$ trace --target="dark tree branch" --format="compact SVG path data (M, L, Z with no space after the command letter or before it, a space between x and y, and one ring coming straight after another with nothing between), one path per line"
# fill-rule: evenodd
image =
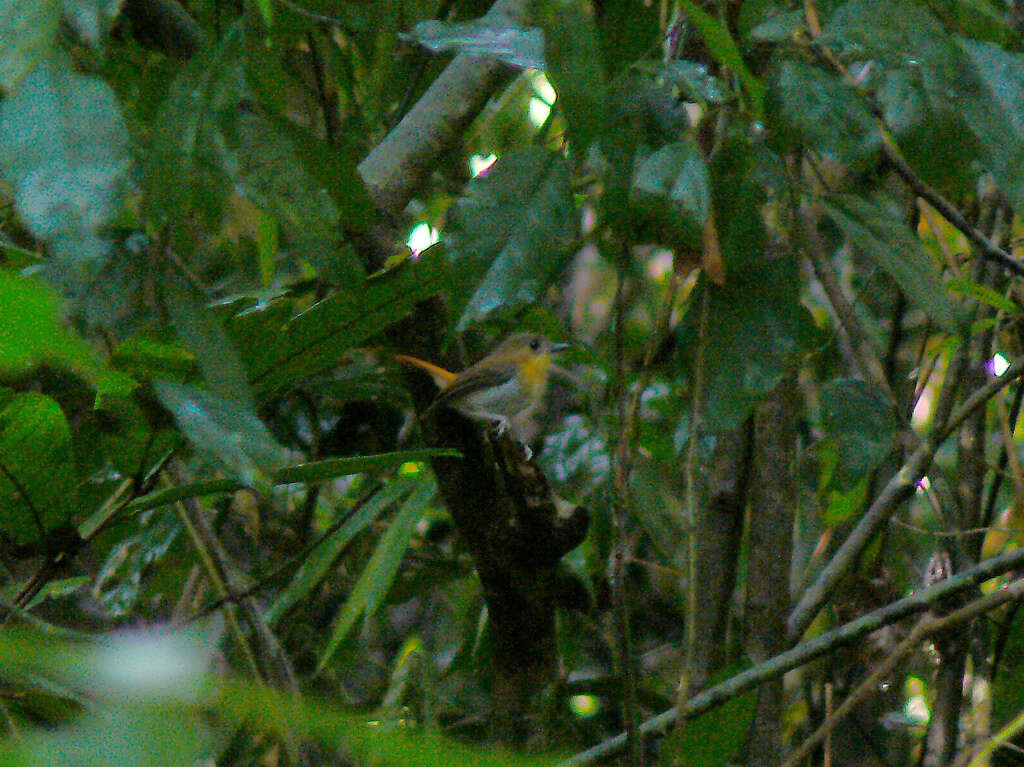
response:
M976 566L903 599L899 600L795 647L749 669L691 698L681 713L679 707L674 707L646 721L640 728L643 733L664 733L675 721L691 719L747 690L849 644L878 629L942 604L952 596L974 588L980 583L1007 572L1024 567L1024 550L1018 550L987 560ZM594 763L620 752L627 745L624 732L562 762L557 767L577 767ZM985 597L983 611L991 610L1024 594L1024 579L1018 579L1009 586ZM946 617L953 620L955 613Z

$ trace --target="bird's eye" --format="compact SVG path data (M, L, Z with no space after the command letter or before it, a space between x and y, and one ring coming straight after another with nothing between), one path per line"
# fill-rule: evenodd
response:
M540 349L541 343L540 338L535 337L531 339L529 346L532 351L536 351Z

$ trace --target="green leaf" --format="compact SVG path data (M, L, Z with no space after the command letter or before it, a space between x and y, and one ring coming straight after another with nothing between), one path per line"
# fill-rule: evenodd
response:
M993 44L961 40L960 44L974 69L969 84L973 86L958 95L958 100L968 124L984 149L984 160L1015 208L1024 205L1024 58L1004 50Z
M193 386L157 380L153 386L160 401L174 416L184 436L215 465L244 485L266 493L269 489L271 473L283 464L286 454L252 410L231 399L227 399Z
M694 25L713 56L721 63L733 71L738 77L749 106L755 117L759 118L763 110L764 87L748 68L743 60L738 47L727 29L704 10L689 0L679 0L679 6Z
M34 364L45 361L65 363L93 380L98 372L98 365L91 349L83 340L69 332L59 323L57 298L50 290L31 279L0 269L0 373L22 373Z
M835 441L837 448L836 463L832 473L830 486L842 492L846 492L873 470L888 456L893 446L898 427L894 412L894 404L867 381L848 379L836 379L826 384L821 391L821 425L827 437Z
M609 78L613 78L646 57L659 40L659 10L656 4L638 3L633 0L603 0L597 21L604 71Z
M366 501L360 503L352 514L341 526L318 545L303 562L294 576L264 615L269 625L275 624L297 603L303 600L329 573L334 563L351 541L378 517L384 511L397 501L409 494L422 479L414 476L403 476L392 481Z
M430 20L419 22L409 34L400 35L404 39L418 43L435 54L453 51L499 60L521 69L546 69L544 54L544 36L539 28L522 26L511 19L497 14L490 14L485 17L466 22L449 22Z
M602 135L605 121L606 87L605 76L601 69L601 53L591 5L587 0L544 0L539 9L538 16L544 31L546 57L548 62L547 75L558 95L557 105L563 112L568 123L573 155L577 164L582 163L590 146Z
M782 151L799 148L815 151L843 162L853 169L863 169L873 161L881 146L881 134L869 109L858 93L835 77L798 59L786 58L776 63L770 76L765 105L765 124L773 141L781 145Z
M724 767L735 762L746 739L756 709L757 691L751 690L731 698L721 705L673 729L663 745L660 763L666 767ZM713 685L725 680L744 669L732 666L715 675L708 685Z
M441 290L447 270L446 260L436 247L387 271L374 276L358 288L343 292L320 301L293 319L274 311L275 301L260 310L236 316L227 328L251 373L251 381L258 398L263 399L287 389L297 382L338 365L347 351L408 315L418 303L434 295Z
M37 67L23 78L18 88L0 106L0 164L13 191L19 218L34 237L49 244L58 255L72 258L84 267L100 262L108 247L100 232L120 211L130 165L127 130L114 92L103 81L78 74L52 62Z
M370 473L393 468L407 462L423 461L433 457L462 457L458 451L450 449L420 449L363 456L329 459L284 467L273 472L272 481L277 485L319 482L360 473ZM125 507L126 513L133 513L170 504L185 498L234 492L247 486L230 478L195 481L182 486L155 491L132 501Z
M1024 311L1015 301L1003 294L987 286L983 285L965 277L948 279L945 284L949 290L987 305L999 311L1013 315L1019 315Z
M632 204L643 216L648 225L653 225L656 230L649 238L672 245L679 243L683 246L698 246L701 241L702 233L711 205L711 193L707 170L700 150L691 139L670 144L639 158L633 176L630 193Z
M704 282L701 289L710 291L709 320L704 352L704 411L709 430L713 432L726 432L740 424L795 366L801 357L818 343L818 333L808 312L800 302L801 281L796 262L791 258L765 258L755 267L730 273L726 285L721 287ZM680 329L679 348L686 350L687 375L691 377L698 342L697 317L703 298L698 294L693 301L685 323Z
M829 216L856 247L890 275L911 300L929 316L938 326L951 333L958 333L961 322L961 310L951 298L943 283L937 266L920 242L905 225L891 217L880 205L857 197L835 195L826 199L826 209Z
M355 625L358 618L372 616L382 603L398 572L417 522L424 515L426 508L436 491L436 483L421 478L419 486L401 507L391 525L381 538L373 554L361 573L356 584L335 620L330 637L318 663L317 673L322 670Z
M4 40L4 48L0 58L0 88L10 93L15 90L22 78L39 64L53 56L60 19L60 0L3 0L0 10L0 40Z
M212 394L227 402L233 403L243 410L254 411L255 403L244 369L223 327L209 309L201 303L194 289L179 276L174 275L166 280L167 306L171 322L184 344L193 354L203 373L204 379Z
M144 180L147 211L157 221L185 221L194 216L208 227L220 221L226 199L232 188L226 148L231 145L241 99L247 93L244 68L245 42L241 25L236 25L225 34L217 46L193 57L174 80L152 130L152 141Z
M493 315L496 311L516 309L535 301L567 262L576 232L576 217L570 194L568 167L563 159L536 148L503 156L486 176L476 178L468 184L464 194L453 206L445 234L460 284L451 286L455 305L463 308L457 327L461 330Z
M113 26L124 0L62 0L63 13L64 17L81 38L91 45L97 48Z
M58 403L43 394L31 392L14 396L0 411L0 527L18 543L35 540L50 530L69 521L76 506L76 479L72 456L70 427Z

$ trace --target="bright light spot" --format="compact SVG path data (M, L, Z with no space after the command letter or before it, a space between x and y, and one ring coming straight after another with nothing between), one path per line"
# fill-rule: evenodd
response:
M930 481L927 476L923 476L917 483L917 488L919 492L927 492L930 488Z
M398 473L403 476L415 475L421 472L423 468L423 463L421 462L409 461L402 464L399 468Z
M551 109L550 105L538 98L532 97L529 103L529 118L531 122L535 127L539 127L544 124L548 117Z
M533 88L537 95L541 99L549 106L555 102L556 98L556 92L544 74L538 72L533 75L532 82Z
M665 250L658 250L653 254L648 262L647 268L649 276L656 282L662 282L667 280L672 271L672 261L673 257L671 251Z
M920 397L915 405L911 418L912 424L918 428L922 428L927 425L930 420L934 401L934 392L930 386L926 386Z
M407 240L407 245L412 251L414 255L418 255L432 245L439 241L439 232L427 222L421 222L413 228Z
M989 362L988 366L990 373L996 376L1001 376L1009 366L1009 361L1001 354L997 353Z
M930 713L926 699L923 695L916 695L909 697L904 709L906 717L915 724L923 725L927 724L930 718Z
M569 700L569 704L570 708L575 715L582 718L588 718L597 714L600 709L600 700L593 695L572 695Z
M470 157L469 164L472 177L477 177L489 169L497 159L496 155L492 153L485 156L475 154Z

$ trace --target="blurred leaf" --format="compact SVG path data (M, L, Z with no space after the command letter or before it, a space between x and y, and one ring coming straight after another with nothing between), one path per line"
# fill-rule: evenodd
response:
M430 20L419 22L409 34L400 35L404 39L416 42L435 53L454 51L499 60L518 68L544 70L546 66L544 55L544 39L542 31L535 27L524 27L516 23L512 19L495 14L490 14L485 17L466 22L449 22Z
M254 411L255 404L244 369L224 329L208 308L202 304L194 289L180 275L174 274L164 280L167 294L167 308L171 323L186 347L190 350L203 373L204 379L212 394L228 403L233 403L239 410Z
M0 411L0 527L18 543L32 541L56 527L68 522L76 507L76 479L71 450L71 432L66 418L57 402L42 394L32 392L13 396Z
M712 55L721 63L733 71L739 79L743 91L746 95L749 106L755 117L759 118L763 110L764 86L747 67L736 44L727 28L690 0L679 0L679 6L696 28Z
M700 62L674 59L664 64L660 74L664 80L679 89L684 97L690 100L711 104L722 103L726 97L726 90L725 85L721 79L709 73L706 66Z
M731 698L721 705L675 728L665 739L659 764L669 767L724 767L735 762L746 739L756 709L757 691L751 690ZM712 686L726 680L744 669L732 666L714 675L707 685Z
M800 302L800 277L794 259L764 257L757 267L731 272L726 286L718 287L704 282L700 290L710 290L709 323L704 353L705 396L704 407L709 431L726 432L738 426L756 406L818 341L818 332L808 312ZM702 299L698 293L693 301L685 323L680 328L679 348L685 350L691 377L694 353L697 348L697 317Z
M99 46L103 39L113 26L124 0L62 0L62 5L64 17L81 38L94 47Z
M857 92L835 77L796 58L787 58L776 63L770 76L765 105L765 123L773 140L780 142L784 150L798 148L819 152L843 162L855 170L864 168L872 162L881 146L881 134L870 111Z
M879 465L892 450L898 426L891 403L867 381L853 379L836 379L826 384L821 391L821 425L826 435L835 441L837 448L836 464L832 476L831 485L844 493Z
M709 169L714 205L714 219L727 272L755 266L766 249L767 234L761 211L769 195L768 189L778 188L770 177L770 167L780 160L762 145L753 147L741 130L721 141L721 146L711 159Z
M266 612L265 619L270 626L277 623L295 604L303 600L328 574L337 559L352 540L389 507L414 489L423 480L416 476L402 476L390 482L368 499L360 503L340 527L319 544L304 560L293 578Z
M21 79L36 66L53 55L60 18L61 0L4 0L0 7L0 40L4 40L4 48L0 56L0 88L10 93L15 90Z
M537 12L544 31L544 41L548 67L546 73L558 95L557 106L564 114L569 125L572 152L576 165L582 163L589 148L603 133L605 120L606 91L605 76L601 69L601 53L594 21L593 9L589 0L543 0Z
M873 58L886 67L901 68L908 65L919 67L932 84L950 83L956 74L955 63L958 56L955 43L925 6L913 0L848 0L835 10L824 29L822 41L839 52L849 61L863 61Z
M862 513L867 497L871 477L866 475L848 489L841 490L831 487L827 493L827 502L821 516L824 524L830 527L834 527L856 518ZM823 479L824 483L829 487L834 482L831 474ZM836 467L830 467L833 471Z
M983 40L1005 44L1013 38L1014 32L1007 22L1007 9L1004 5L984 0L925 0L928 6L942 22L944 26L958 33L977 40Z
M464 306L456 328L461 330L494 314L497 310L518 308L537 300L568 260L578 225L570 194L568 167L563 159L537 148L502 156L487 175L472 180L449 214L449 224L445 233L459 280L459 285L451 285L456 307Z
M388 529L381 538L372 556L363 569L356 584L335 620L326 646L318 662L317 672L321 671L361 617L374 615L387 594L403 560L416 524L423 516L426 508L436 491L436 483L422 475L418 487L401 507Z
M246 93L244 34L240 25L235 25L224 34L217 45L193 57L174 80L152 130L152 141L145 174L146 210L155 221L184 221L194 216L208 226L220 221L225 201L232 188L226 148L234 143L230 138L234 133L241 100Z
M51 291L28 277L19 276L5 270L0 270L0 374L21 373L36 363L47 361L63 363L95 380L97 364L91 348L82 340L61 326L58 320L57 300Z
M640 3L631 0L604 0L600 4L600 10L597 14L597 30L601 48L603 69L607 77L612 78L647 56L660 37L658 11L656 4Z
M196 358L177 340L167 340L151 333L138 333L122 341L114 350L111 356L112 365L140 381L148 381L155 378L168 378L172 380L183 381L196 370Z
M958 102L971 130L984 147L987 164L1014 207L1024 206L1024 58L1004 50L993 44L961 40L960 44L974 69L969 80L964 78L971 87L958 95Z
M65 67L52 62L37 67L23 78L19 86L0 106L0 160L6 180L13 187L16 207L21 221L34 237L48 243L56 253L86 271L101 261L108 247L100 231L119 213L129 171L128 135L114 91L101 80L77 74Z
M958 277L947 280L945 284L948 289L963 296L976 300L1002 312L1019 315L1024 311L1015 301L1003 294L987 286L976 282L966 277Z
M287 456L252 410L233 399L228 399L193 386L165 381L156 381L153 386L160 401L174 416L184 436L213 463L244 485L266 493L269 489L271 473L282 465Z
M830 217L856 247L890 275L913 302L919 306L938 326L951 333L957 333L961 322L960 308L951 298L941 280L937 266L920 242L904 224L895 220L878 204L850 195L832 195L826 202L826 209Z
M227 328L251 373L250 379L259 399L263 399L282 392L301 380L339 365L345 352L410 314L416 304L440 292L447 272L447 263L437 247L427 250L418 258L408 260L394 268L374 276L358 287L324 299L289 321L274 311L273 303L263 311L251 312L233 319Z
M707 170L699 148L693 141L687 140L667 145L638 159L631 186L631 201L636 209L642 213L646 222L657 230L649 235L651 239L668 244L694 247L699 246L703 230L711 205L711 193Z

